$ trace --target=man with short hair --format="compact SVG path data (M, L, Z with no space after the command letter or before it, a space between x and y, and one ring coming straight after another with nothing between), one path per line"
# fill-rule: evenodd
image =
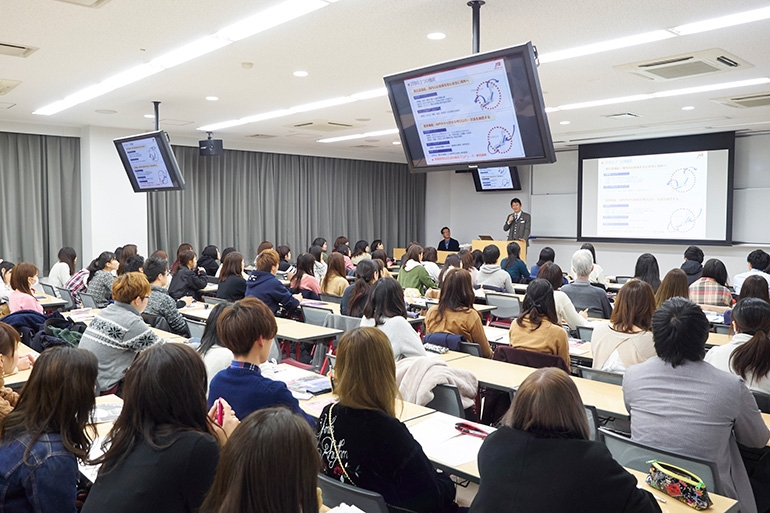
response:
M593 267L593 257L589 250L578 250L573 254L572 261L572 269L576 279L570 284L563 286L561 289L571 300L577 311L588 310L588 314L592 317L609 319L612 312L612 308L604 290L590 284L589 277Z
M455 239L451 237L451 233L450 228L446 226L441 229L442 239L438 245L437 244L437 249L441 251L460 251L459 242Z
M500 268L497 262L500 256L500 251L498 247L494 245L487 245L483 251L483 264L480 268L477 275L477 284L483 288L488 287L495 287L491 290L503 291L509 293L513 293L514 291L510 274Z
M531 227L531 215L522 211L522 206L520 198L513 198L510 203L513 213L509 214L504 225L503 230L508 232L508 240L517 240L523 242L528 246Z
M759 275L766 279L769 285L769 292L770 290L770 275L764 271L770 266L770 255L761 249L756 249L747 255L748 271L734 276L733 284L736 294L740 294L741 287L746 278L752 275Z
M691 285L702 276L703 268L702 264L704 259L704 253L699 247L692 245L687 248L684 253L684 258L685 260L681 266L681 268L687 275L688 286Z

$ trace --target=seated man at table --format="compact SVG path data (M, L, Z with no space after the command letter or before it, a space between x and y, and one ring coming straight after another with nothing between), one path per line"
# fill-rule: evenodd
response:
M135 358L137 353L162 341L143 320L140 314L146 308L151 291L150 285L145 275L137 272L122 274L114 280L112 287L112 297L114 302L99 312L82 335L79 347L90 351L95 354L98 360L97 393L107 394L118 392L127 369Z
M593 257L589 250L578 250L573 254L572 261L572 268L576 279L570 284L563 286L561 290L569 297L577 311L587 310L590 317L610 319L612 308L607 297L606 293L603 289L591 285L589 277L593 268Z
M245 296L257 298L264 302L274 315L282 308L289 315L296 310L302 298L300 294L293 296L286 287L275 277L280 261L278 253L272 249L265 249L256 258L256 267L247 280Z
M277 332L277 324L274 316L264 302L254 298L246 298L226 307L218 317L216 326L218 335L222 342L233 354L233 360L229 367L217 373L211 381L208 396L209 408L220 396L227 401L240 418L244 418L254 411L264 408L282 405L305 417L312 427L316 427L313 419L302 412L297 401L283 382L274 381L261 375L259 365L268 360L273 339Z
M143 271L150 283L151 291L144 313L154 316L164 318L168 324L170 331L186 338L191 337L187 323L177 309L189 305L192 301L192 297L188 296L175 300L169 295L165 287L168 280L168 260L157 257L150 257L143 264Z

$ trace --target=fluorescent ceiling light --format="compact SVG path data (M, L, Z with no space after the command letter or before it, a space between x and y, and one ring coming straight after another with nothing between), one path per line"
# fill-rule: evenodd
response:
M546 112L552 112L573 110L587 108L646 100L650 99L671 97L685 95L689 95L726 89L745 87L770 83L770 78L764 77L761 78L738 81L686 88L655 92L656 93L641 94L576 103L547 108Z
M675 37L676 35L666 30L658 30L620 38L607 41L580 46L573 48L539 55L538 59L540 63L554 62L571 58L599 53L617 49L630 47Z
M674 33L681 36L703 32L767 19L770 18L770 7L766 7L757 9L733 14L678 26L669 30Z
M686 111L694 110L696 108L693 106L685 106L681 108L681 110Z
M254 35L276 26L282 24L326 6L330 3L322 0L287 0L281 3L228 26L215 33L214 37L235 42Z
M429 33L427 36L428 39L435 40L441 40L446 38L446 34L439 32L432 32L434 33Z
M219 97L215 96L207 96L204 98L208 101L218 101L219 99Z
M354 94L351 96L357 100L363 100L387 96L387 89L383 87L383 88L372 90Z
M570 121L562 121L561 120L560 125L569 125L570 123Z
M294 72L293 71L293 76L303 78L301 77L306 77L310 74L306 71L299 70Z
M338 97L326 100L319 101L292 107L288 110L293 113L306 112L335 106L354 102L358 100L351 96L346 96L342 97Z
M365 134L355 134L323 139L316 141L322 143L327 143L340 142L350 140L360 139L363 138L397 134L399 129L386 129L388 130L383 130L364 133Z

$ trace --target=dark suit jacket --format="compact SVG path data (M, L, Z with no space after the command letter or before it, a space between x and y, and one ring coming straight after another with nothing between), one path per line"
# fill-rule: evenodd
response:
M572 513L659 513L660 509L653 495L636 487L638 481L617 463L603 444L586 440L538 438L534 435L504 426L487 437L478 454L480 486L470 508L470 513L509 513L517 512L560 513L568 511Z
M531 228L531 215L525 212L520 212L519 218L518 222L514 222L508 223L508 219L506 216L506 221L503 227L503 231L508 231L508 240L514 240L523 239L529 246L529 239ZM512 216L516 214L508 214Z
M459 242L455 239L450 237L448 247L445 247L445 242L443 238L436 247L437 250L442 251L460 251Z

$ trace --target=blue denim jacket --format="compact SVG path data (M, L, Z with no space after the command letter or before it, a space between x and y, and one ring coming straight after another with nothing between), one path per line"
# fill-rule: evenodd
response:
M45 434L38 439L27 456L27 465L23 460L24 453L29 444L30 436L26 435L8 440L0 446L0 513L72 513L76 511L75 504L79 474L76 457L64 447L59 434Z

